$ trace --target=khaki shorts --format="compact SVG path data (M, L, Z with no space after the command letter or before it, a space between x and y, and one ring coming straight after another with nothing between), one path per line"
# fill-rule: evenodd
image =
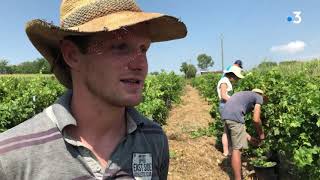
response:
M225 131L227 135L229 141L232 148L233 149L238 150L243 149L247 149L248 147L247 133L246 131L245 124L244 124L229 120L225 120Z

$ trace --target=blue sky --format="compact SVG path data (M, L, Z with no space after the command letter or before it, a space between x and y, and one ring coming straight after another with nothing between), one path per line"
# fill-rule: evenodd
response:
M320 1L316 0L309 0L305 1L299 0L240 0L236 1L228 0L223 1L211 0L136 0L141 8L146 11L157 12L173 15L180 18L187 26L188 30L188 34L186 38L180 40L157 43L152 45L148 54L149 62L149 72L162 70L163 69L168 71L173 70L179 73L180 65L185 61L195 64L197 63L196 59L199 54L204 53L213 57L215 63L212 69L216 70L221 69L221 64L220 35L223 34L224 40L224 54L225 66L231 64L235 59L239 59L243 60L245 69L249 69L257 65L264 59L270 59L278 62L282 60L295 59L306 59L320 56L320 15L319 13ZM41 56L32 45L29 41L24 31L25 23L29 20L37 18L45 19L59 25L59 12L60 0L31 0L25 1L11 0L2 2L0 9L0 18L1 30L0 37L1 41L0 46L0 59L5 59L9 60L10 64L17 64L24 61L33 60ZM300 24L295 24L286 20L288 16L294 17L293 11L301 11L301 16L302 20Z

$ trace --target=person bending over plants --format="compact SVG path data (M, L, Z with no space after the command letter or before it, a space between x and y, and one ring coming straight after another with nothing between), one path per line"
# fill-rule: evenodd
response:
M263 91L259 89L254 89L251 91L243 91L236 93L228 99L223 108L221 112L221 119L225 121L225 124L227 136L232 148L231 162L234 174L236 180L241 180L241 149L248 149L248 141L254 145L258 145L261 141L265 139L265 135L263 130L261 121L260 117L261 111L261 105L266 101L266 97ZM249 135L246 131L244 116L253 111L253 122L258 135L258 139L255 138Z

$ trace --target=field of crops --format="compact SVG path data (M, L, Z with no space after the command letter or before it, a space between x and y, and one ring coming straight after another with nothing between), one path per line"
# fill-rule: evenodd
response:
M60 96L64 93L65 89L55 78L54 76L42 75L11 75L9 76L0 76L0 132L10 128L28 119L38 113L51 104ZM151 119L161 124L165 124L169 109L171 108L171 103L175 103L179 102L184 84L184 79L173 73L162 72L158 75L149 75L145 83L145 88L143 94L143 102L138 106L138 110Z
M319 74L320 70L320 61L312 61L314 62L292 64L285 66L279 66L262 69L256 69L246 74L246 77L235 85L235 92L257 88L263 89L266 93L269 99L268 103L262 106L262 119L265 132L267 136L266 139L259 148L250 147L245 153L249 158L256 157L265 157L278 162L282 171L299 179L318 179L320 176L320 97L320 78ZM208 135L213 135L219 138L223 130L222 125L218 111L218 98L216 92L216 84L222 75L208 75L200 76L193 80L193 85L198 88L201 93L212 105L211 115L215 120L205 132ZM250 116L247 116L246 126L249 133L255 135Z
M279 66L259 68L246 73L246 77L233 86L235 92L257 88L264 90L269 99L268 103L262 106L262 113L261 117L266 135L266 139L259 148L251 147L244 153L246 159L255 158L266 158L277 162L282 172L295 178L300 179L318 179L320 175L320 88L320 61L315 61L304 63L295 63ZM65 88L57 82L54 76L46 75L14 75L12 76L0 76L0 132L10 128L24 121L38 113L51 104L60 96L64 93ZM162 72L157 75L149 75L146 80L143 95L143 102L136 108L143 114L153 120L161 124L166 124L166 120L170 109L173 103L179 103L183 88L185 85L185 80L181 77L173 73ZM193 136L206 135L218 137L218 145L222 133L223 125L218 112L218 99L216 89L216 85L222 75L207 74L199 76L192 80L192 85L198 89L201 94L211 105L211 109L210 114L214 120L207 129L202 129L192 134ZM255 132L251 122L251 117L247 115L246 120L247 131L254 136Z

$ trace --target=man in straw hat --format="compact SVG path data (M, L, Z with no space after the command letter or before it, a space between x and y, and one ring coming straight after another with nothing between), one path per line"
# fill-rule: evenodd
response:
M227 135L232 149L232 153L231 162L234 174L236 180L241 180L241 149L245 149L248 148L248 141L257 146L265 137L260 117L261 110L261 106L266 99L262 90L258 89L254 89L251 91L242 91L234 94L230 98L226 103L221 113L221 117L225 122L227 131ZM257 132L259 140L255 138L250 136L246 131L245 126L244 116L253 111L253 122Z
M182 38L187 35L186 25L174 17L157 13L144 13L133 0L62 0L60 14L61 28L40 20L33 20L27 23L26 32L32 43L49 62L57 79L70 90L55 103L31 119L3 133L0 137L0 178L9 180L32 179L115 179L119 178L130 179L167 179L169 159L167 138L160 126L150 121L138 113L133 107L141 102L142 91L148 68L146 53L151 43Z

